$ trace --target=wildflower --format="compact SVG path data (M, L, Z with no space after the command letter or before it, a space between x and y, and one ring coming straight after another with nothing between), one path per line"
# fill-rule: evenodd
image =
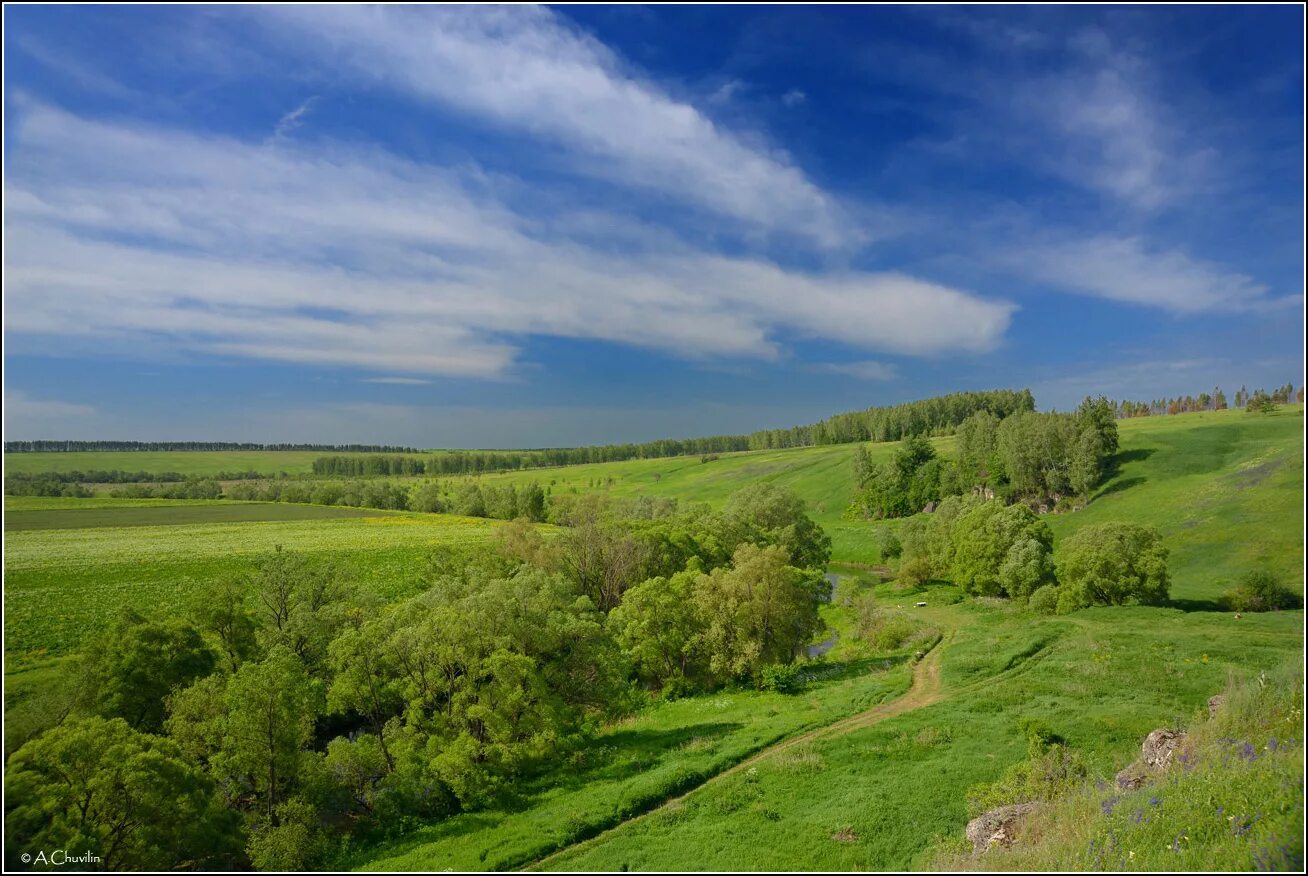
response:
M1158 796L1154 796L1150 798L1149 803L1152 806L1157 806L1161 805L1161 800Z

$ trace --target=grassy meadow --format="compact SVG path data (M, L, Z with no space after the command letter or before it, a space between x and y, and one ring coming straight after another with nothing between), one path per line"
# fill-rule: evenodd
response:
M427 553L437 545L481 543L498 523L482 519L268 503L179 503L176 508L136 504L142 500L42 499L40 510L5 510L5 605L6 668L19 667L69 652L121 607L178 612L184 610L200 584L247 571L254 556L281 546L328 560L347 581L390 598L415 592ZM83 501L97 506L88 510L77 507Z
M851 445L612 463L479 476L489 483L542 483L553 495L599 491L615 496L655 495L719 505L744 485L761 479L792 488L833 538L838 597L821 610L836 647L810 666L801 692L786 694L734 689L652 705L607 728L583 748L566 752L497 808L467 813L380 842L346 849L340 865L365 870L505 869L906 869L946 865L969 816L966 795L1027 755L1019 719L1040 716L1084 756L1096 774L1109 777L1134 757L1146 732L1195 720L1207 698L1229 684L1303 660L1303 611L1233 616L1215 609L1231 578L1262 567L1303 593L1303 407L1290 406L1270 416L1230 411L1120 421L1120 465L1085 510L1046 517L1059 541L1087 524L1116 521L1156 525L1171 553L1173 607L1094 608L1059 617L1042 617L998 600L963 600L957 588L939 581L905 592L866 568L881 561L872 545L876 522L844 519L854 489ZM484 519L343 508L221 501L5 498L6 701L12 706L118 607L182 611L199 583L245 571L254 555L280 545L329 559L353 583L390 599L416 591L425 556L434 545L484 542L497 524ZM943 636L924 661L908 651L880 653L858 637L851 595L865 594ZM5 458L78 468L147 468L143 454L22 454ZM240 454L160 454L159 469L203 473L252 467ZM266 453L268 471L290 470L292 453ZM873 445L873 459L887 459L894 445ZM930 663L930 696L924 695L921 667ZM946 455L953 439L935 440Z

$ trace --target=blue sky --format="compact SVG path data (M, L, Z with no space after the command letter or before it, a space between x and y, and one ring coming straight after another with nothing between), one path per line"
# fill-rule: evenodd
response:
M831 413L965 389L1030 386L1042 408L1068 408L1089 392L1136 398L1302 381L1304 344L1303 11L1298 7L236 7L9 7L5 7L5 421L6 437L371 442L440 446L554 446L742 431L811 421Z

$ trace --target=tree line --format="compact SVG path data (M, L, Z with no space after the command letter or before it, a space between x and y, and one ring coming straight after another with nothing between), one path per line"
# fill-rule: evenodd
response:
M15 747L5 770L6 863L15 863L20 849L76 847L97 853L105 869L254 868L289 871L328 866L346 842L367 841L501 801L521 779L561 758L582 756L601 721L632 712L653 698L732 685L766 685L772 668L791 665L818 630L830 544L796 498L769 485L755 485L733 496L721 512L664 501L610 503L592 495L569 501L561 534L548 538L524 520L501 527L491 549L439 548L418 572L420 593L390 603L348 584L328 565L280 548L258 560L248 573L203 587L184 617L124 612L43 689L48 702L44 726L27 726L6 737Z
M707 460L725 452L834 444L861 441L894 441L910 435L948 435L970 414L984 410L1001 419L1017 412L1034 410L1034 400L1028 389L958 393L892 406L840 414L813 424L743 434L578 447L520 450L447 451L427 456L425 460L393 458L384 461L365 458L325 457L314 462L315 474L406 474L455 475L643 459L698 455Z
M1215 387L1211 393L1205 391L1198 394L1156 399L1147 402L1124 400L1114 403L1118 418L1167 415L1215 410L1224 410L1228 408L1228 399L1220 387ZM1251 394L1244 384L1235 392L1233 400L1235 408L1246 408L1252 401L1266 398L1275 404L1287 404L1293 401L1303 403L1304 395L1302 386L1296 393L1292 383L1288 383L1269 392L1258 388Z
M380 453L418 453L415 448L405 446L358 444L319 444L224 442L172 442L36 440L32 441L5 441L5 453L58 452L90 452L107 451L111 452L186 451L306 451Z
M10 472L5 473L5 493L9 495L31 495L50 496L65 495L64 487L68 485L95 484L162 483L174 483L197 479L195 476L174 472L158 472L114 470L73 470L64 472L40 472L36 473ZM253 479L264 477L261 473L251 470L241 471L220 472L205 478L220 481L229 481Z

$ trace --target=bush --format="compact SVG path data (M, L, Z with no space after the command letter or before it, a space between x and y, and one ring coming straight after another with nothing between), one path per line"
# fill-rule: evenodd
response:
M920 624L902 613L885 611L875 608L871 600L867 600L860 607L857 628L858 634L880 652L894 651L902 647L920 632Z
M1053 536L1047 524L1024 504L1006 506L994 501L979 504L962 514L952 528L951 540L953 545L952 573L954 582L972 596L1024 596L1041 583L1047 582L1053 572L1047 560L1053 544ZM1021 543L1005 578L1002 571L1012 551ZM1018 594L1006 590L1005 580L1024 590Z
M1032 754L1028 759L1009 767L998 781L972 788L967 795L969 810L974 816L1003 805L1051 799L1071 791L1078 787L1089 773L1083 758L1077 752L1059 744L1054 744L1041 752ZM1034 750L1037 742L1028 735L1029 743Z
M1058 588L1052 584L1047 584L1035 590L1029 598L1028 606L1038 614L1052 615L1056 612L1059 598Z
M775 664L764 667L761 674L761 687L766 690L787 694L798 692L804 686L799 664L791 664Z
M1110 523L1085 527L1068 538L1064 544L1058 567L1060 586L1059 612L1068 612L1092 605L1119 605L1123 604L1160 605L1167 601L1170 583L1167 565L1168 551L1155 528L1132 524Z
M1285 586L1270 572L1263 570L1256 570L1247 573L1239 579L1235 587L1223 597L1222 603L1228 610L1244 612L1262 612L1298 608L1302 602L1299 596Z
M921 587L930 580L932 571L930 562L925 556L915 556L901 562L895 581L903 589L915 589Z
M896 534L887 527L882 526L876 528L873 533L873 542L877 548L880 559L884 561L900 557L903 551L903 546Z

